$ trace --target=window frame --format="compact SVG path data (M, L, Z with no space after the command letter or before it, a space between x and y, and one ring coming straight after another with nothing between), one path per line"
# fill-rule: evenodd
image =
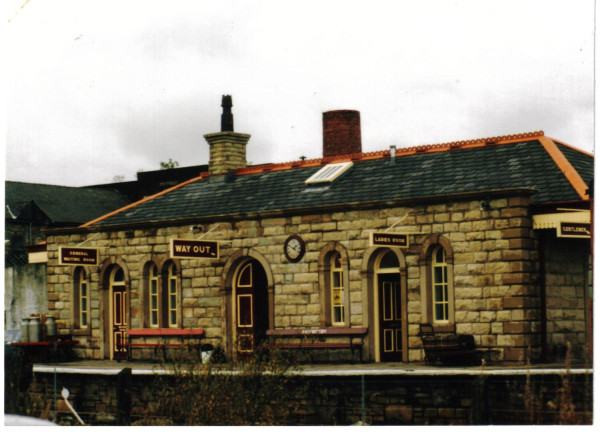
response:
M421 299L421 324L433 324L435 332L454 332L456 327L455 318L455 298L453 264L453 250L450 242L444 237L438 234L434 234L425 240L421 247L419 259L420 273ZM447 320L437 320L435 312L435 289L434 264L435 258L434 253L438 252L440 247L443 248L445 255L445 266L441 262L437 268L446 268L447 276L446 284L447 286L447 300L448 312Z
M329 242L321 251L318 262L320 309L320 325L323 327L350 327L351 319L351 314L349 268L349 259L348 254L344 246L336 242ZM334 322L333 287L334 273L332 266L333 260L338 253L340 257L341 269L335 272L341 272L340 280L344 293L342 305L344 314L343 321Z
M449 315L450 315L449 306L450 301L449 296L448 267L446 260L446 252L442 245L437 245L432 252L431 268L432 303L432 320L433 324L447 324L450 322ZM437 269L441 269L441 281L437 281ZM442 318L438 317L438 305L442 306ZM438 301L438 288L441 289L442 295L442 299ZM438 260L438 254L442 252L441 260Z
M150 328L160 328L160 282L159 273L157 263L151 262L148 272L147 296L148 300L148 324ZM156 289L155 293L152 292L153 282ZM155 299L156 308L153 308L153 299ZM156 319L154 323L153 315L154 311Z
M337 252L332 252L330 259L330 285L331 311L331 326L344 326L346 323L346 311L345 300L347 296L347 288L344 283L344 271L342 263L342 258L340 253L336 251ZM339 304L335 304L335 291L341 291L341 300ZM342 319L337 319L336 309L339 310L339 315ZM339 283L339 286L335 286L336 279ZM339 268L337 265L339 262Z
M91 290L91 271L89 271L83 266L74 266L71 277L72 278L71 297L72 306L71 311L71 323L73 334L78 335L90 335L92 326L91 317L91 301L92 297ZM81 326L81 308L82 304L81 299L81 285L83 281L85 283L87 294L87 310L85 311L87 320L86 326Z

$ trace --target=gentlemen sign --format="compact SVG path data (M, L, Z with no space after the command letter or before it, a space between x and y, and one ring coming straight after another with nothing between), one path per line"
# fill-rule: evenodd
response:
M98 265L98 248L65 247L59 247L59 265L83 265L94 266Z
M394 247L407 248L409 245L409 234L403 233L371 232L371 246L381 246Z
M557 228L557 236L560 237L583 238L590 238L591 234L591 223L564 222L560 222L559 226Z
M198 259L219 259L219 243L215 241L191 240L175 239L171 239L170 248L171 258Z

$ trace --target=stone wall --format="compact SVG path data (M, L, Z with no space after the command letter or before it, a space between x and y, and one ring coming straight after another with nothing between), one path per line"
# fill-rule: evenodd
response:
M416 375L412 376L345 376L305 377L296 392L290 392L289 400L276 402L291 404L292 414L281 420L284 425L351 425L363 421L368 425L511 425L544 424L592 424L592 399L593 375L571 375L563 376L547 374L527 376L495 375L476 376L463 375L447 376ZM117 377L113 375L88 375L58 373L56 379L58 392L65 386L71 394L69 400L87 424L115 424L117 416ZM154 377L142 375L133 375L127 389L131 397L131 423L161 424L161 418L156 415ZM38 415L54 413L54 375L50 373L37 373L31 393L40 400ZM69 412L61 403L58 407L63 416ZM571 402L573 406L572 415L565 409ZM562 394L563 406L559 402ZM56 395L60 403L60 395Z
M550 235L545 241L547 316L547 340L550 358L564 358L567 343L570 343L574 350L573 354L577 357L582 356L582 349L587 346L585 304L586 298L585 294L589 255L590 251L589 240L560 239Z
M369 235L372 230L385 230L406 215L394 231L414 233L410 238L411 247L403 250L406 266L409 361L421 361L423 357L418 324L424 321L423 249L439 235L448 242L452 251L455 321L453 328L457 333L474 335L477 346L494 348L494 360L524 361L527 347L532 346L534 357L539 355L539 286L534 283L536 272L532 220L528 213L530 198L513 197L491 200L489 210L481 210L481 200L401 207L314 214L221 223L203 239L222 240L220 260L181 260L182 326L205 328L208 343L227 342L226 279L236 268L233 257L253 254L262 257L272 275L274 290L274 324L276 328L315 328L320 326L319 255L328 244L340 244L347 251L348 261L350 326L370 326L369 316L373 314L366 274L377 251L369 246ZM85 244L90 247L101 247L101 260L120 264L126 267L131 295L131 327L141 327L140 297L144 264L152 259L167 260L169 238L197 238L188 225L176 227L151 227L126 231L101 232L101 236ZM57 266L58 245L77 245L89 237L83 234L48 236L48 291L49 309L59 315L58 327L64 332L70 332L71 267ZM102 339L101 320L102 298L98 290L101 267L91 267L91 312L92 332L80 341L87 349L83 355L99 358ZM298 263L288 263L283 252L284 241L291 234L299 234L306 242L306 256ZM205 232L215 225L205 224Z

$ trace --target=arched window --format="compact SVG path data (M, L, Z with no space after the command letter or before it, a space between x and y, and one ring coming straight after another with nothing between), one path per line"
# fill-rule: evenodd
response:
M178 286L177 269L175 263L171 262L168 267L167 274L167 278L168 298L167 302L168 308L168 327L174 328L178 327Z
M453 257L452 247L447 239L439 235L433 235L424 242L419 261L421 269L422 322L434 324L436 331L454 331L455 320L454 315Z
M73 320L75 329L86 329L90 328L90 296L88 275L84 267L78 266L75 270L73 276Z
M320 318L322 326L350 326L350 310L349 277L348 272L349 262L348 255L344 247L337 243L331 242L325 246L320 255L319 262L319 288L321 303L321 307Z
M149 270L148 277L148 316L149 326L155 328L159 327L159 285L158 268L156 264L152 263Z
M332 314L332 325L345 325L345 297L347 296L346 289L344 286L344 275L340 253L336 253L332 254L330 268L331 266L331 276L330 280L331 284Z
M433 297L433 322L447 323L449 320L449 295L448 272L448 265L446 261L446 253L443 247L441 245L436 247L432 255L432 261L431 265L432 275Z

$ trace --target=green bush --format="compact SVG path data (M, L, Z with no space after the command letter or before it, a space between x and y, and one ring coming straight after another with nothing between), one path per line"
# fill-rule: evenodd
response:
M190 359L184 352L168 368L172 368L172 375L157 377L154 394L157 401L155 407L150 410L148 418L156 418L149 423L156 424L195 425L271 425L287 423L295 407L290 396L297 392L302 384L302 377L295 373L298 369L296 354L260 346L251 356L235 359L223 364L211 362L204 364L197 360ZM221 360L223 351L219 346L212 353Z

